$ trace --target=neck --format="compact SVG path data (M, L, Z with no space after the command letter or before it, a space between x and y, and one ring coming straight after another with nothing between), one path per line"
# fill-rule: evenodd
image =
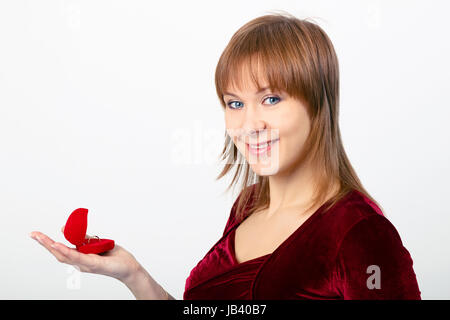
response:
M266 214L266 218L270 218L280 213L286 209L295 209L295 211L303 212L305 210L311 205L314 194L314 190L318 179L314 172L319 172L313 166L310 161L306 161L286 173L280 173L269 177L270 199L270 204ZM331 192L336 192L335 185Z

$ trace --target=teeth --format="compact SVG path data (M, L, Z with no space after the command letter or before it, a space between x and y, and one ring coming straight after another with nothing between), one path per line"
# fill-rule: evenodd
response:
M259 147L256 145L251 145L249 146L253 149L262 149L267 147L268 145L268 143L264 143L264 144L259 145Z

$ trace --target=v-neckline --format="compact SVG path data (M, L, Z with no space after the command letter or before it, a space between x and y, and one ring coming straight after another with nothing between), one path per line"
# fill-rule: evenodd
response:
M261 256L248 260L239 263L236 258L235 247L235 232L239 224L236 224L231 231L229 235L228 245L229 247L229 251L230 251L233 264L233 266L239 266L245 264L249 262L256 262L257 260L265 258L270 256L274 253L269 253L265 255Z
M256 262L257 260L261 260L270 258L278 253L281 249L287 245L304 229L312 222L315 217L318 217L328 203L325 202L312 214L293 232L289 236L271 253L248 260L239 263L236 258L235 247L235 232L237 228L245 219L239 223L235 222L230 232L228 242L228 247L233 262L233 266L240 266L252 262ZM346 198L352 192L350 191L341 199ZM337 206L335 204L333 207Z

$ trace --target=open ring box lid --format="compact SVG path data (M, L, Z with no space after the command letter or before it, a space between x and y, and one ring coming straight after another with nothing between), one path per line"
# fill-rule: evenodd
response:
M91 238L86 238L87 224L87 217L88 209L82 208L78 208L72 212L67 221L64 228L64 235L67 240L74 245L79 252L86 253L94 253L96 254L105 252L110 250L114 248L114 240L107 239Z

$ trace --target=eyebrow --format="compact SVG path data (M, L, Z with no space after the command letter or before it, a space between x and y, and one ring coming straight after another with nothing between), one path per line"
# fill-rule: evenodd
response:
M260 93L265 91L271 87L265 87L263 88L262 88L258 91L255 93L255 95L260 94ZM227 95L233 96L239 98L238 96L232 93L226 92L224 92L224 96Z

